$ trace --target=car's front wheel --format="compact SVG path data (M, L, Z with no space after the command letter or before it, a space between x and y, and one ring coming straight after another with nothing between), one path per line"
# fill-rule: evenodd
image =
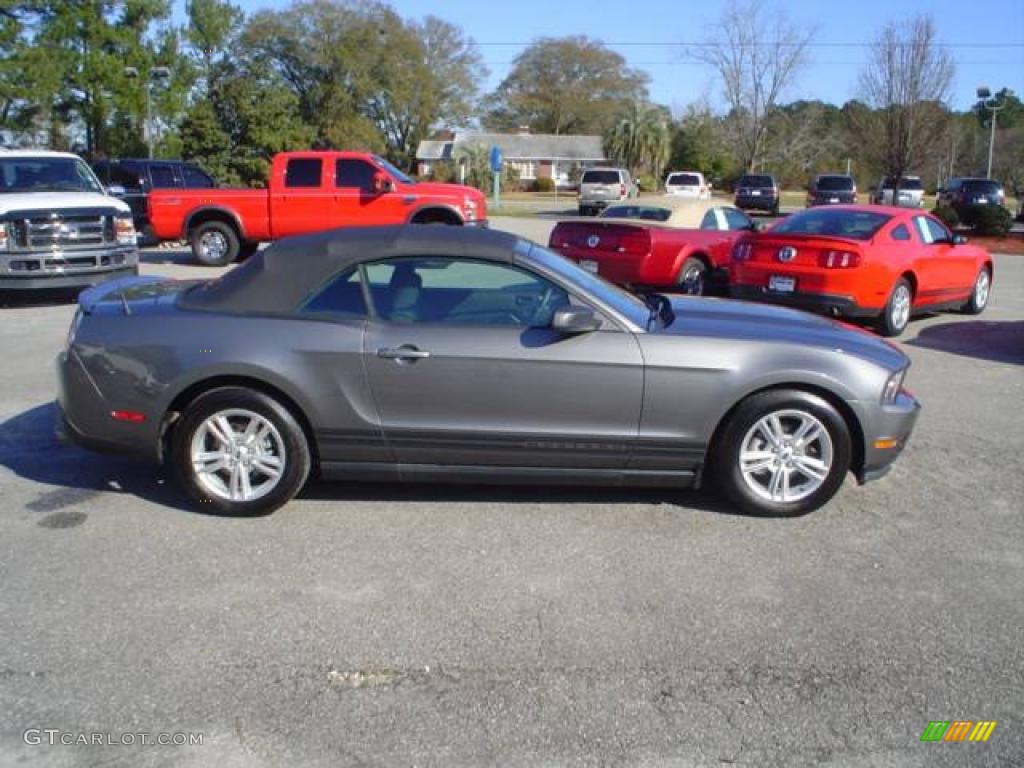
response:
M241 387L226 387L203 394L187 407L172 436L171 455L175 470L187 494L201 509L231 515L249 515L268 514L288 502L302 487L310 473L311 457L305 434L290 411L275 399L263 393Z
M983 312L988 303L991 291L991 273L988 267L982 267L977 276L972 291L971 296L967 303L963 305L962 311L967 314L976 315Z
M679 278L679 285L684 293L692 295L703 295L706 291L706 286L708 269L706 264L700 258L688 257L684 262L681 268Z
M739 405L717 439L712 459L716 477L723 491L745 512L762 516L783 517L801 515L819 508L829 501L840 488L850 467L852 454L850 430L844 419L828 401L816 395L798 390L772 390L751 396Z

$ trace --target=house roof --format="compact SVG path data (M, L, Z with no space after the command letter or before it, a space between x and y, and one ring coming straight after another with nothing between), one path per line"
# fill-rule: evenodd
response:
M479 145L489 148L497 145L501 150L505 160L544 160L553 159L598 162L606 159L600 135L512 134L466 131L456 133L454 140L446 141L421 141L417 151L417 160L450 160L458 148Z

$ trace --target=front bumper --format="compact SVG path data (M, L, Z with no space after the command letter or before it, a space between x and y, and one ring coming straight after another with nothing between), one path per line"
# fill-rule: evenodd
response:
M490 227L489 220L485 219L481 219L477 220L475 219L473 220L465 220L463 225L468 227L472 227L486 229Z
M866 308L859 305L853 297L833 294L791 293L782 293L771 291L762 286L734 284L728 289L731 297L743 300L775 304L822 314L852 318L867 318L879 316L880 311L876 308Z
M35 252L13 252L0 254L0 290L11 291L50 289L85 288L118 277L138 275L138 250L136 246L119 246L85 250L79 250Z
M882 477L887 474L896 458L901 454L910 438L921 409L920 403L907 390L902 390L897 396L894 403L875 407L868 410L862 409L860 415L865 438L864 460L857 474L858 482L862 484Z

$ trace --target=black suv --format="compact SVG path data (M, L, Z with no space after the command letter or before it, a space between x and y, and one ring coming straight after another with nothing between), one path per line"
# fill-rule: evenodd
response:
M92 167L102 183L109 188L122 187L125 193L116 192L116 196L121 197L131 208L136 231L141 234L143 243L156 242L149 228L147 205L147 193L153 189L180 188L214 188L218 185L211 176L194 164L181 161L125 158L95 161Z
M937 204L952 207L962 219L971 207L978 205L1003 205L1005 199L1003 187L997 182L988 178L964 177L956 177L948 180L944 187L939 190Z
M735 184L734 204L736 208L747 211L752 210L764 211L778 217L780 200L779 188L773 176L762 174L744 174Z
M850 175L834 174L824 174L817 176L808 188L807 201L807 207L832 204L857 204L857 188L854 180Z

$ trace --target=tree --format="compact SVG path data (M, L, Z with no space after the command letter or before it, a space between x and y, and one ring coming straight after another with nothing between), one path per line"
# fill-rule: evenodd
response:
M945 133L949 113L944 104L948 96L955 68L951 56L937 44L934 23L930 17L918 16L909 21L886 25L871 47L869 59L860 75L860 87L867 104L876 110L860 133L868 143L877 145L880 137L885 173L894 180L893 200L897 202L900 179L924 161L926 153Z
M663 108L646 103L634 102L607 133L604 138L605 151L609 158L627 167L635 178L638 170L642 167L651 173L656 179L660 178L671 152L671 136L668 126L668 116Z
M719 121L706 103L695 103L687 106L672 127L669 167L675 170L691 170L700 172L708 178L715 178L725 175L733 175L734 170L729 163L729 154L723 140Z
M514 130L523 125L538 133L567 134L603 133L611 127L615 116L634 102L647 102L649 75L628 66L622 56L596 41L583 36L538 39L517 56L510 72L486 101L486 125L497 130Z
M240 8L224 0L189 0L186 5L188 24L184 33L185 38L190 45L198 62L204 84L208 89L211 80L215 77L215 68L224 61L229 46L236 38L244 17Z
M764 147L769 119L777 108L780 96L808 62L807 44L815 31L794 26L780 10L766 11L761 0L731 0L717 24L712 28L705 43L688 49L689 55L710 67L721 80L729 113L727 123L738 159L744 169L752 170Z

